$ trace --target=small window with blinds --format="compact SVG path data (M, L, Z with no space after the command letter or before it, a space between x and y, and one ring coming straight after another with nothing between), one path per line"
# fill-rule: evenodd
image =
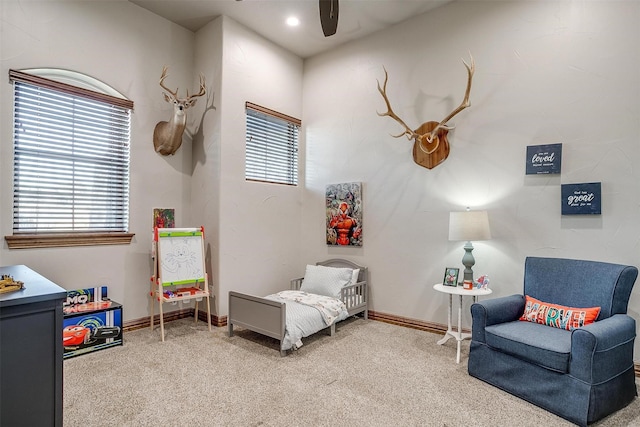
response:
M129 192L130 114L134 104L130 101L18 71L10 70L10 79L14 84L14 119L13 234L21 234L127 232L129 216Z
M301 121L269 109L247 102L246 107L246 143L245 176L246 180L291 185L298 185L298 133Z

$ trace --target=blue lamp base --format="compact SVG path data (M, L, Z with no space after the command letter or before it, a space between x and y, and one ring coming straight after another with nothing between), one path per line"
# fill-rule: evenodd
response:
M472 254L474 248L471 242L467 241L464 247L465 253L462 259L462 264L465 266L463 280L469 280L473 281L473 272L472 268L475 264L475 260Z

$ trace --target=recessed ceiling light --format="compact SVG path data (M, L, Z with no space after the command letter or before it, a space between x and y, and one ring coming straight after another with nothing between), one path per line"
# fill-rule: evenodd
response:
M298 26L300 22L298 18L293 16L287 18L286 23L290 26Z

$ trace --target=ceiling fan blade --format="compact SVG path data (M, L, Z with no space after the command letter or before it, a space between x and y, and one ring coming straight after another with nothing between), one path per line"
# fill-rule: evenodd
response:
M338 23L338 17L339 9L338 0L319 0L320 19L323 32L326 37L336 34Z

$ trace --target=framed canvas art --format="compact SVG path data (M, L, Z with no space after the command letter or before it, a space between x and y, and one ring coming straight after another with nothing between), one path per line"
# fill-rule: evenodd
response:
M153 227L164 228L175 228L175 209L169 208L153 208Z
M363 245L362 210L362 183L356 182L333 184L327 186L326 191L326 241L327 245L348 246L355 246L360 247Z

